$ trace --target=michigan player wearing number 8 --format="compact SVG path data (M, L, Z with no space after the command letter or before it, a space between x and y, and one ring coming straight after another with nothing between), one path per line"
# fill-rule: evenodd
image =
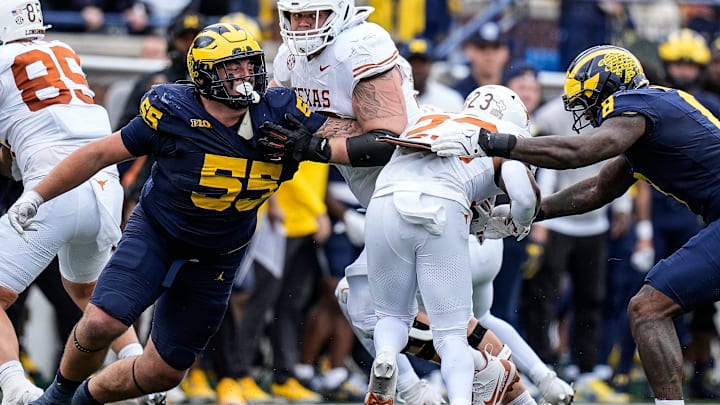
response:
M598 175L584 180L543 199L538 219L578 214L601 207L621 195L639 179L646 181L667 195L684 203L696 214L702 216L707 225L677 251L658 263L648 272L643 286L630 301L628 311L631 329L657 405L682 405L683 356L672 319L704 303L711 303L720 300L720 269L716 252L720 248L720 121L689 94L679 90L648 85L641 65L635 56L624 48L602 45L584 51L571 63L566 75L564 100L566 110L574 112L576 129L589 125L594 127L581 136L545 136L532 139L516 138L510 134L490 134L480 140L480 145L487 154L506 156L539 166L562 169L579 167L614 157L604 165Z
M0 146L0 163L5 168L15 166L25 188L30 190L61 160L79 147L110 132L109 119L104 107L94 104L94 95L89 87L78 57L68 45L59 41L43 41L45 30L40 2L36 0L7 0L0 3ZM99 274L120 237L120 211L123 197L117 171L113 166L95 172L78 187L52 202L36 219L33 232L25 234L24 239L14 231L7 218L0 218L0 343L0 387L3 405L24 405L40 396L42 391L27 380L18 359L18 340L5 311L57 255L64 286L75 303L82 308L87 305ZM121 356L138 355L143 351L131 327L112 344L113 350Z
M101 274L87 309L67 343L56 380L35 404L108 403L176 387L219 326L226 309L234 275L255 228L257 208L298 169L297 160L273 161L266 159L256 143L259 126L266 121L281 123L287 113L320 135L340 132L353 126L312 113L291 89L266 89L265 55L257 42L242 27L225 23L206 26L194 39L187 58L192 83L160 84L146 93L141 102L140 114L117 132L83 146L61 162L40 182L24 194L9 210L10 221L20 234L43 236L26 228L35 215L42 218L53 200L108 166L139 155L154 154L156 161L115 252ZM150 305L155 304L152 332L144 353L138 357L117 361L86 379L102 365L109 342L128 328Z

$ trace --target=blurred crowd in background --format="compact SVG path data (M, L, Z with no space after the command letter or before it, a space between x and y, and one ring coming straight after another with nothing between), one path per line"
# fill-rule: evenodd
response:
M465 95L481 84L504 84L519 93L531 113L534 135L571 134L571 114L563 111L558 84L548 79L547 72L561 72L578 53L590 46L605 43L626 47L640 58L651 83L686 90L720 118L720 7L710 1L476 0L357 0L376 9L369 19L389 30L401 53L412 65L419 104L431 104L447 111L460 111ZM274 208L283 212L288 247L302 240L303 260L289 255L278 263L255 261L242 270L224 325L201 362L196 365L171 400L197 399L241 405L221 392L229 387L240 391L246 402L266 402L278 398L305 402L362 400L367 382L367 370L372 360L357 343L332 293L345 268L361 250L363 217L337 170L325 165L304 162L294 179L279 190ZM520 242L506 239L503 269L496 281L493 313L518 328L542 358L575 386L579 400L618 403L650 397L627 323L625 308L651 266L675 250L704 225L685 207L654 191L638 189L608 207L591 213L534 224L530 237ZM47 38L61 34L84 58L85 40L105 35L109 43L132 39L138 46L125 57L162 60L163 68L109 80L108 75L88 68L90 83L118 129L137 114L140 97L154 84L186 79L185 54L195 34L205 25L219 20L237 23L261 40L269 63L280 41L275 0L81 0L73 1L43 0L46 23L54 25ZM720 399L720 386L715 366L718 344L714 305L676 320L685 355L688 398ZM58 335L63 342L80 314L60 286L55 267L35 282L55 308ZM537 175L543 194L551 193L597 172L599 164L570 171L540 170ZM128 211L134 204L152 161L140 158L121 167ZM636 226L633 215L636 209L652 209L651 245L638 243L649 236ZM33 366L32 349L24 345L22 357L38 384L53 377ZM24 299L13 305L16 330L23 337L28 318ZM18 194L19 186L4 180L4 204L11 203ZM437 367L419 363L427 380L441 385ZM277 370L273 359L289 355L297 366L291 370ZM652 192L651 205L638 208L641 194Z

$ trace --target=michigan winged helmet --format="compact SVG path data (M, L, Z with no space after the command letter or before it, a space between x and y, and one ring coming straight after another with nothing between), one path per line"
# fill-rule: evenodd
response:
M639 60L629 51L620 47L608 45L600 45L588 49L577 56L570 65L566 74L563 99L566 110L572 112L574 117L573 129L577 131L590 125L596 128L599 124L598 120L603 101L616 92L626 90L640 88L649 84Z
M199 93L208 98L225 104L235 109L242 108L259 101L261 96L265 93L267 85L264 52L254 37L238 25L230 23L218 23L206 27L196 36L188 52L187 58L188 70L192 80ZM239 76L228 69L228 64L241 61L249 58L250 74ZM229 91L231 85L238 80L242 80L247 86L248 91ZM239 89L243 90L247 87L240 85Z

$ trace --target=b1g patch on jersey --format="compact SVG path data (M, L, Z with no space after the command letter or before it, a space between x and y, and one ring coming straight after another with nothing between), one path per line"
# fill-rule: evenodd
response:
M203 119L190 119L190 123L191 127L212 128L212 127L211 123L207 120Z
M289 70L293 70L294 67L296 62L295 57L294 55L290 54L289 54L286 62L287 64L287 69Z

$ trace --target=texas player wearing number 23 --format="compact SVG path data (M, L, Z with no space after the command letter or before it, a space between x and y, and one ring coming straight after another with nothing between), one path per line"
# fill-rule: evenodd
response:
M257 139L261 125L267 121L281 125L286 114L291 114L311 131L321 134L342 131L333 124L341 121L313 114L291 89L267 89L264 53L257 42L242 28L233 24L215 24L204 28L195 38L188 53L187 61L192 83L161 84L147 92L140 103L140 114L114 134L85 145L58 164L41 182L22 196L9 210L10 221L21 234L28 234L28 220L44 212L43 202L63 194L105 167L136 156L155 154L156 161L116 250L100 276L89 305L66 345L57 379L35 404L108 403L168 389L177 385L218 328L226 309L235 273L256 226L256 210L282 183L292 177L298 166L296 160L269 161L258 147ZM142 356L117 361L86 379L102 365L109 342L129 327L154 302L154 321L149 342Z

